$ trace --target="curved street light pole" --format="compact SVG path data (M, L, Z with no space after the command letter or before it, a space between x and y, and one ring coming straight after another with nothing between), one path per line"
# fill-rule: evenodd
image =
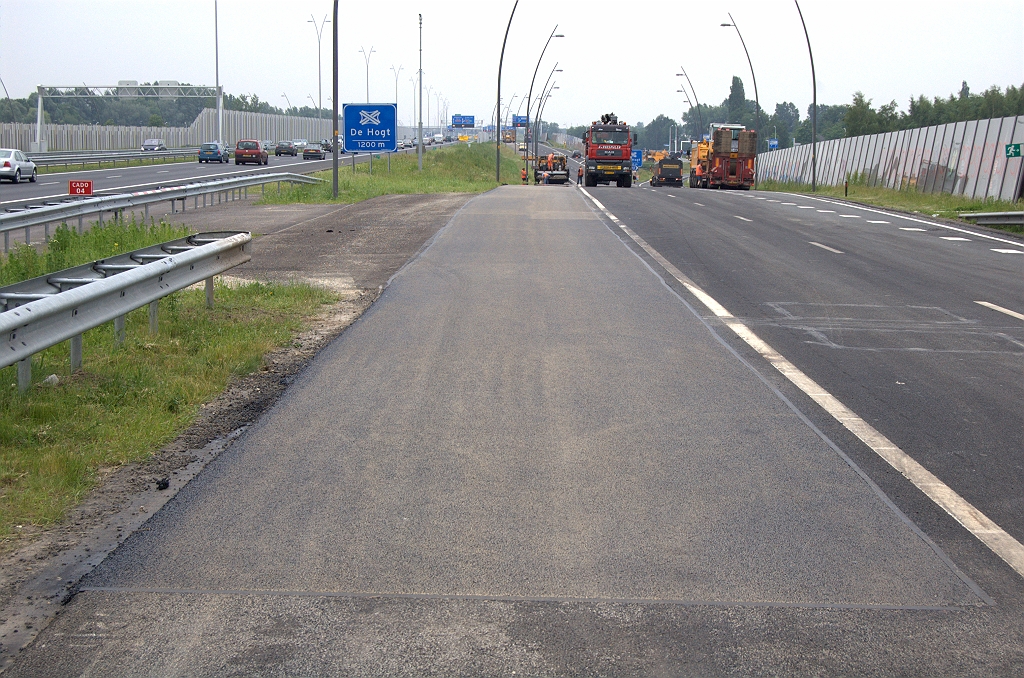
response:
M530 105L532 105L532 90L535 83L537 73L545 52L552 38L557 37L564 37L564 35L556 35L557 23L548 38L537 62L527 98L528 103L527 108L527 121L526 130L529 131L531 129L529 117L530 111ZM527 149L524 160L528 178L530 169L529 160L529 152Z
M332 25L333 41L333 69L332 126L333 134L332 139L333 143L332 162L332 192L333 198L338 199L338 171L339 167L338 122L339 117L338 104L339 95L338 74L338 50L339 46L338 35L338 0L334 0L333 7L333 21Z
M816 99L816 79L813 59L813 55L805 22L798 1L794 0L798 11L805 34L809 53L812 75L812 93L813 97L811 118L812 124L812 192L816 192L816 114L817 110Z
M285 93L281 93L283 94L281 96L286 99L286 101L288 104L288 108L291 109L292 105L291 107L290 101Z
M398 81L401 70L403 70L403 66L401 64L396 72L394 65L392 65L391 69L395 74L395 104L397 109L398 101Z
M538 121L540 120L547 102L552 96L552 90L559 89L553 82L550 90L548 90L547 94L543 96L538 116ZM536 142L535 144L535 157L536 155ZM535 139L536 141L536 134Z
M422 171L423 167L422 163L423 147L422 112L422 77L423 73L422 64L422 14L419 14L419 67L418 72L419 102L419 116L417 140L418 158L418 171Z
M535 158L537 154L537 132L539 131L540 119L540 113L546 90L555 71L556 72L561 72L561 70L557 68L558 62L555 63L542 89L541 95L538 99L537 107L538 109L538 114L534 123L535 126L533 144L533 154Z
M698 141L702 140L703 134L704 124L702 116L701 107L699 103L699 99L696 94L695 90L684 68L680 67L683 73L677 75L677 77L685 77L690 87L690 91L693 91L694 95L694 100L696 103L701 129L700 138Z
M509 18L503 42L499 64L497 84L497 95L496 108L497 116L500 117L501 113L501 78L504 55L511 23L518 4L518 0L516 0ZM501 125L499 120L497 125L496 136L496 182L501 183L500 157L501 145Z
M748 60L748 64L750 68L755 91L755 101L757 121L757 144L755 147L755 166L754 187L756 191L758 178L756 170L757 154L760 143L760 135L761 121L759 101L756 79L752 65L752 62L741 33L732 16L728 13L731 23L728 24L724 23L720 26L727 27L731 26L735 28L740 39Z

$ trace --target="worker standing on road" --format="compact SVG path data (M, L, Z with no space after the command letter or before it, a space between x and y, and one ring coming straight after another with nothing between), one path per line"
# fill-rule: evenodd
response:
M527 178L527 171L525 167L521 170L521 179L524 186L528 183Z
M581 163L578 167L577 178L577 184L581 186L584 173L583 166Z

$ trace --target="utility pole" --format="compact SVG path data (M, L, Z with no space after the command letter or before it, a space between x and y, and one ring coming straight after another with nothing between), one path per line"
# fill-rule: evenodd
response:
M418 155L418 170L422 172L423 166L422 162L423 150L423 136L422 113L422 75L423 71L422 66L422 14L419 14L419 101L419 117L417 141Z
M338 111L339 88L338 81L338 8L339 0L334 0L333 7L333 94L332 98L333 104L332 108L333 112L332 126L333 132L332 179L333 198L338 198L338 171L339 167L338 122L339 118Z
M218 15L218 7L217 0L214 0L215 8L215 83L217 95L217 141L223 144L223 93L219 81L219 38Z

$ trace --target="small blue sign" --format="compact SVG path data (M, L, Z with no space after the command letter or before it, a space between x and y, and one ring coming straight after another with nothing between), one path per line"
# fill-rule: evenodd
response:
M363 152L394 152L397 147L397 104L345 104L343 110L344 150L352 153Z
M633 150L631 154L632 168L634 172L639 170L642 166L643 160L643 152L640 150Z
M768 142L768 146L769 150L774 150L778 149L778 139L776 138L769 138Z
M512 121L513 127L527 127L528 121L528 116L512 115Z
M451 123L451 127L456 128L471 128L475 127L475 116L469 115L452 115Z

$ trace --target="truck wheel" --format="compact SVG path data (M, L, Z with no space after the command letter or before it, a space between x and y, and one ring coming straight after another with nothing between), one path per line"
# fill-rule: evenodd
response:
M622 187L629 188L632 186L632 176L628 176L622 179Z

